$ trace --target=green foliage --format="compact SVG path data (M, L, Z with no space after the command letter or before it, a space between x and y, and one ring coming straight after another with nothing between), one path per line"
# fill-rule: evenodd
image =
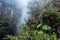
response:
M58 29L60 24L60 13L59 13L57 8L55 7L51 7L43 10L41 10L39 17L38 15L38 19L39 19L41 24L48 25L52 27L52 32L55 31L56 33ZM46 27L45 26L45 28L46 28ZM53 29L54 29L55 30L53 30Z
M57 36L56 32L52 31L57 29L54 29L57 27L56 23L58 23L58 25L59 25L58 21L59 23L59 16L57 15L58 11L56 10L59 10L55 7L53 7L45 9L40 12L40 16L39 14L37 18L36 16L37 20L35 19L29 19L26 25L25 23L22 27L23 30L22 31L20 35L16 36L9 36L7 37L11 39L9 40L57 40ZM47 19L47 20L46 21L46 19ZM51 20L53 21L50 21ZM52 23L53 23L53 24L52 25ZM51 34L50 35L50 33L51 33Z
M59 13L58 15L58 9L55 7L50 7L45 9L44 9L40 11L40 16L39 14L38 18L42 24L43 23L42 20L43 22L43 17L49 17L49 15L56 15L56 16L60 15ZM52 17L51 16L51 18L52 18Z
M30 29L27 25L23 25L22 29L23 28L24 29L21 33L20 35L16 36L12 36L8 35L8 38L10 38L10 40L57 40L57 38L56 35L57 37L56 33L52 32L54 33L50 35L48 34L43 32L43 30L37 31L39 30L30 30ZM42 25L42 30L44 26L45 27L49 27L47 29L50 29L49 26L45 25ZM46 31L46 28L44 28L45 29Z
M44 25L43 28L45 30L51 30L51 27L47 25Z

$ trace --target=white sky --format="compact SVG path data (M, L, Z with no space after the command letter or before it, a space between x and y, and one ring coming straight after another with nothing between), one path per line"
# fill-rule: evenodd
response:
M17 0L14 2L16 2L18 7L21 7L22 11L22 16L20 20L19 19L20 23L22 23L20 22L25 23L24 17L26 19L28 19L28 13L27 15L28 7L27 9L28 1L29 0Z

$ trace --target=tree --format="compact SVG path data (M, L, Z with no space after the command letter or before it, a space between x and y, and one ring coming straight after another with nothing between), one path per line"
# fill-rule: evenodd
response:
M49 7L52 7L54 5L50 2L52 2L52 0L32 0L28 3L28 7L29 11L28 14L29 12L31 18L32 16L35 20L36 16L40 15L39 14L41 9L45 9Z
M36 19L40 21L40 23L36 24L32 22L36 22L34 20L31 20L32 23L30 23L30 21L28 21L28 24L23 24L22 27L23 30L22 31L21 34L19 36L9 36L9 35L7 35L9 39L10 38L11 40L57 40L57 35L55 31L58 31L55 29L56 28L56 26L53 27L53 25L56 25L54 24L51 26L52 23L52 21L50 21L51 24L46 23L50 20L52 20L52 19L55 20L53 22L56 23L56 21L58 21L59 20L60 16L59 17L57 13L59 12L57 10L56 7L51 7L44 10L40 11L40 14L38 15L38 19ZM46 19L44 19L46 17L48 21L44 22ZM54 17L51 18L48 18L53 15ZM56 20L56 16L58 20ZM60 23L59 21L58 23ZM41 17L43 17L41 18ZM41 21L43 21L41 22ZM58 27L60 27L58 26ZM39 19L40 19L40 20ZM44 19L44 20L43 19ZM37 21L38 22L38 21ZM35 24L35 25L34 24ZM59 25L59 24L58 24Z
M15 35L17 30L16 31L17 27L16 29L16 24L18 20L18 17L22 16L20 15L20 11L13 5L13 6L10 4L5 3L4 1L0 1L0 40L1 40L7 35Z

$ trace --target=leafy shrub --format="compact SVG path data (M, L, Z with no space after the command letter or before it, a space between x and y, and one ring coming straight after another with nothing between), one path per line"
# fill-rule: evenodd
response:
M38 31L39 30L30 30L30 29L27 25L23 25L22 29L23 28L24 29L21 33L20 35L16 36L12 36L8 35L8 38L10 38L10 40L57 40L57 37L55 36L57 36L55 32L54 34L54 32L50 35L46 33L42 30ZM50 30L49 26L45 25L44 24L41 28L47 31L48 30ZM42 28L44 27L49 27L47 28ZM38 27L37 25L36 29Z

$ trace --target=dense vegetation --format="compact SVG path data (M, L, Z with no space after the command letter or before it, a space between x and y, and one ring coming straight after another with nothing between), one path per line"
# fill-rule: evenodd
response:
M22 30L20 34L18 33L19 35L16 35L17 32L17 28L16 25L18 26L19 24L17 25L17 22L19 19L22 13L21 13L22 9L20 9L16 7L15 3L14 3L14 0L13 1L11 1L11 3L6 0L4 1L4 0L0 0L0 40L3 40L4 39L4 40L57 40L58 38L60 38L60 10L58 10L58 8L55 7L53 7L53 5L57 6L55 4L52 5L51 1L48 0L48 1L44 1L44 3L42 2L40 3L40 0L39 1L36 0L36 1L34 0L28 3L28 9L29 9L28 15L30 15L30 16L28 20L25 20L26 21L26 24L22 24L22 23L20 24L21 26L19 29L21 29ZM49 1L49 2L48 1ZM50 4L51 4L51 5ZM24 14L23 14L24 15ZM21 20L20 20L21 21ZM22 24L22 25L21 24ZM5 37L5 38L4 38Z
M20 17L20 13L19 14L20 10L19 12L18 9L13 5L12 7L12 5L0 0L0 40L1 40L7 35L15 35L16 33L16 23L18 19L18 17ZM19 16L18 16L18 15L19 15Z
M59 19L60 21L60 15L57 8L55 7L49 7L49 8L41 10L38 16L35 17L37 18L29 18L29 19L26 24L24 24L22 25L22 29L23 29L20 35L16 36L15 34L15 36L7 35L7 37L3 39L5 39L9 38L11 40L57 40L59 36L58 36L60 33L59 29L60 31L59 27L60 29L60 24L59 26L60 22Z

